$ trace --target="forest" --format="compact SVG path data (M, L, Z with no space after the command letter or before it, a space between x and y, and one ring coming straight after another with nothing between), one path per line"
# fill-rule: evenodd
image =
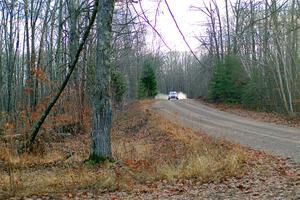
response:
M58 137L66 137L80 133L90 134L91 142L88 160L107 158L112 159L113 155L110 142L110 130L115 114L126 109L130 103L140 99L153 99L157 93L165 94L173 90L185 93L189 99L202 99L209 102L220 103L237 104L251 110L273 112L286 116L296 118L300 116L300 0L223 0L221 4L218 0L203 1L203 6L192 5L189 12L200 12L203 16L201 27L204 32L194 36L198 42L198 49L187 51L163 50L162 46L166 45L163 37L155 26L155 22L147 17L147 11L138 0L5 0L0 3L0 137L16 154L34 151L38 152L42 146ZM155 32L161 46L149 46L147 39L149 31ZM153 88L149 91L149 84L142 82L149 75ZM155 0L158 11L160 4L172 1ZM169 9L175 23L178 16ZM182 30L177 26L179 35Z
M192 7L193 12L202 12L206 15L207 23L201 26L206 30L206 35L197 37L201 51L197 53L197 59L189 52L161 52L159 48L154 51L148 49L145 40L148 23L146 16L131 8L132 2L120 2L116 3L112 25L112 35L111 68L117 73L121 73L126 89L124 96L124 101L135 99L137 95L138 80L145 60L150 60L156 74L159 92L166 93L172 88L186 93L192 99L200 96L209 97L208 90L212 90L212 96L219 95L221 100L235 101L249 106L293 115L299 111L299 89L298 48L299 1L245 1L239 0L234 2L225 1L225 13L216 1L211 1L204 7ZM33 111L50 97L66 76L71 62L91 16L93 5L92 1L16 1L10 3L6 1L1 2L1 11L0 75L1 89L0 108L2 113L17 115L24 111ZM65 93L64 98L68 99L68 93L76 94L74 103L78 105L80 109L88 103L90 88L92 84L96 54L95 42L97 38L95 28L92 26L91 32L78 59L77 65ZM210 79L214 73L215 81L219 73L225 77L219 77L230 85L222 84L226 88L232 87L234 91L225 91L217 85L212 86ZM220 89L220 94L215 94L214 89ZM230 95L238 95L230 100Z

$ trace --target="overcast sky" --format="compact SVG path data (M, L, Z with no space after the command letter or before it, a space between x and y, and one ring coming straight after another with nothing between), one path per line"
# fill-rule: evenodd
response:
M179 26L193 50L195 50L199 45L198 41L194 37L195 35L199 35L205 31L204 28L199 25L199 21L205 21L205 16L198 11L192 11L191 6L202 6L202 0L168 0L168 3ZM161 34L165 41L172 50L188 51L188 48L184 42L168 10L164 0L162 0L159 8L159 12L157 18L156 30ZM148 17L151 21L154 25L155 13L158 3L154 0L142 0L142 7L146 12ZM157 39L152 42L153 38L153 33L148 39L148 43L153 44L154 48L158 45ZM168 48L162 47L163 51ZM163 45L162 41L160 45Z
M188 42L192 49L196 51L199 46L199 42L195 39L195 35L199 36L204 34L206 27L199 25L206 21L206 16L199 11L195 11L195 9L191 9L192 6L203 7L204 3L208 4L209 0L167 0L173 14L181 30L185 36ZM156 30L161 34L165 41L172 50L185 51L189 51L180 34L168 10L164 0L162 0L159 7L159 13L157 19ZM158 0L142 0L141 2L142 6L148 17L154 25L155 14L158 3ZM150 46L155 49L159 45L157 39L153 41L153 34L149 34L152 35L147 38ZM223 1L217 1L221 11L224 6ZM163 50L167 50L168 48L162 47ZM137 4L136 7L140 7ZM160 45L163 45L162 41Z

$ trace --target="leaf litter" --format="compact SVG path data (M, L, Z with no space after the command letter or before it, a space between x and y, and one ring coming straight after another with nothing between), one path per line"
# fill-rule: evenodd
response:
M1 156L0 166L3 170L0 174L0 197L12 199L121 199L300 199L300 165L287 159L276 157L263 152L251 149L223 140L219 140L209 137L205 133L182 127L164 118L151 108L152 100L132 103L127 107L125 112L115 114L114 123L112 130L112 144L115 163L107 163L95 166L86 166L82 162L88 155L89 141L89 134L80 134L64 139L63 145L53 145L48 148L56 148L56 153L58 160L52 159L50 163L46 155L39 159L29 155L25 163L23 158L19 158L11 168L13 172L13 182L9 183L8 162ZM67 149L73 153L70 159L62 160ZM36 179L32 179L31 177L35 175Z

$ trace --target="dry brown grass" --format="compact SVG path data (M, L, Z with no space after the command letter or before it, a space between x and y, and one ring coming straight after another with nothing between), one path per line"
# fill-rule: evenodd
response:
M223 141L218 141L211 138L200 132L196 132L192 129L184 128L162 117L153 111L148 109L143 104L139 104L139 108L135 104L135 114L139 110L144 110L142 115L127 116L131 120L128 126L135 127L141 126L137 132L125 132L121 130L131 130L126 128L128 121L124 119L124 123L117 126L119 133L118 135L113 135L115 141L119 141L114 149L115 155L118 159L127 161L128 166L138 167L140 163L144 163L143 171L144 175L142 181L148 180L165 179L171 180L181 178L198 178L204 182L211 181L219 181L227 177L232 176L240 172L246 157L244 151L237 145L230 144ZM133 135L133 137L128 137L125 141L121 135Z
M180 126L162 117L149 108L151 101L134 102L128 107L127 112L115 114L112 131L112 146L115 163L106 163L94 166L88 166L82 163L89 155L89 134L82 134L66 139L62 142L58 142L43 146L44 154L26 154L19 156L13 150L13 142L6 141L1 143L0 154L0 199L1 193L7 196L23 196L53 192L72 191L84 188L96 188L100 190L129 190L140 185L158 180L169 180L194 178L203 182L218 181L237 174L243 169L243 164L246 158L244 152L239 146L212 139L204 134ZM64 159L70 152L74 152L70 158Z
M175 164L170 161L172 164L161 168L164 175L164 172L168 178L181 177L179 178L196 177L204 181L218 181L229 176L237 174L241 169L245 160L245 153L238 145L234 145L220 140L213 139L202 133L193 131L194 130L181 127L169 121L158 116L155 123L159 124L159 128L169 135L170 138L183 142L185 146L183 154L184 155L178 164ZM169 169L171 173L167 173Z
M68 160L64 160L65 153L63 150L50 152L42 157L35 155L31 155L25 154L21 156L13 155L8 148L4 148L0 153L6 153L5 157L10 159L2 160L5 162L0 164L1 169L0 174L0 196L1 198L1 193L6 196L25 196L35 194L40 194L54 192L72 191L78 188L92 187L94 186L103 189L107 188L112 190L115 183L115 174L111 163L107 163L100 166L93 167L87 166L83 164L84 156L77 153Z

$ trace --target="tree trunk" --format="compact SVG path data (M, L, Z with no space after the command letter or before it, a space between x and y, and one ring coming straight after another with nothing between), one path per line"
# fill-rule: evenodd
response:
M255 9L253 0L251 0L250 3L250 16L251 14L250 18L251 34L251 41L252 39L251 44L252 51L251 55L252 53L252 58L251 58L255 63L256 59L256 51L255 34L255 22L254 9Z
M14 13L15 1L12 1L10 9L9 29L9 34L8 36L9 42L7 56L8 54L7 67L7 97L6 112L9 113L11 112L12 108L12 100L13 102L12 95L13 79L14 61L14 49L13 40L14 40L13 36L14 26L13 27Z
M29 91L28 105L29 105L32 109L34 100L33 89L33 83L31 61L30 56L31 58L30 44L29 25L29 14L28 16L29 11L28 4L28 0L25 0L24 3L25 24L26 42L26 55L27 73L26 82L26 86Z
M69 59L70 61L74 59L75 54L79 44L79 36L78 25L80 13L80 11L78 3L80 3L73 0L69 0L67 4L68 10L69 16L70 14L69 23L69 39L68 43L69 47ZM73 75L72 83L71 83L75 90L75 94L74 98L75 104L79 110L74 116L76 122L83 123L79 120L83 109L81 105L80 99L79 82L79 72L78 68L80 67L80 63L79 63L77 68L74 70Z
M98 11L97 22L97 42L95 84L94 84L92 100L92 112L93 110L91 140L92 138L91 147L91 152L90 159L106 159L112 157L110 137L110 132L112 121L112 114L110 84L110 68L111 46L111 36L112 20L114 5L114 0L102 0Z
M2 40L0 40L0 53L1 51L0 56L0 92L3 91L3 87L4 83L3 78L3 66L2 61L3 63L2 57L3 47ZM5 98L1 96L0 99L0 112L4 111L4 107L3 105L4 99L2 98ZM0 35L2 35L2 26L0 29Z
M229 19L228 4L228 0L225 0L225 3L226 17L227 33L227 53L230 54L231 48L230 33L230 28Z
M218 20L219 30L219 35L220 51L221 51L220 53L220 57L223 61L224 56L224 52L223 37L223 33L222 22L219 9L217 2L214 0L213 2Z
M214 41L215 48L216 52L217 58L220 59L220 53L218 39L217 40L216 24L214 13L214 11L213 11L211 3L210 4L209 10L211 23L212 33Z
M95 0L94 10L87 28L86 29L83 35L83 37L79 45L75 55L74 60L70 63L69 68L69 70L63 82L55 96L52 99L47 108L46 108L38 122L36 124L31 134L29 139L25 145L22 150L32 151L34 142L37 135L42 125L46 119L50 112L53 107L56 103L59 98L67 85L68 81L69 81L78 61L80 56L80 54L83 49L90 32L94 23L96 16L98 8L99 2L99 0Z

